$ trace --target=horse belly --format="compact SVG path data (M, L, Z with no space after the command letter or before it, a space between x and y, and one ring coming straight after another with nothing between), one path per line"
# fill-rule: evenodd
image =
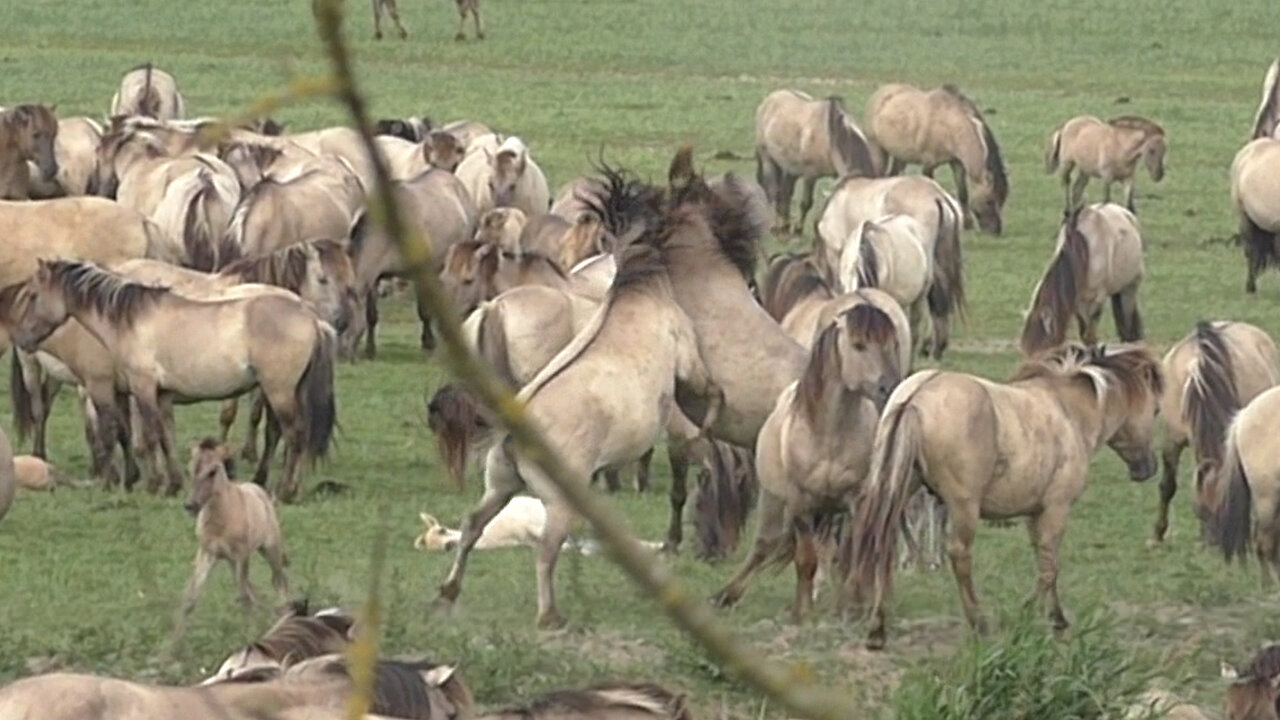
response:
M157 377L159 388L177 395L180 400L206 400L223 399L239 395L255 386L257 379L246 348L236 342L226 342L216 346L212 340L208 349L203 352L176 354L160 365Z

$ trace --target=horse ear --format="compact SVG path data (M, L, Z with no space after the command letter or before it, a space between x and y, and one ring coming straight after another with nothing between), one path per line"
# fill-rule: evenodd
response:
M1220 661L1220 676L1221 678L1234 681L1239 679L1239 673L1235 667L1224 661Z
M439 521L430 514L424 512L420 514L420 518L425 525L430 529L432 529L440 526Z
M681 147L673 158L668 170L668 182L670 187L686 186L697 176L693 164L693 144L688 144Z
M430 687L441 687L451 679L456 670L456 666L448 665L440 665L421 672L421 676L424 682Z

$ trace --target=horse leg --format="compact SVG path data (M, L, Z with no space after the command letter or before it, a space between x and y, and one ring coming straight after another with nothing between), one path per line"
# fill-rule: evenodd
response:
M652 447L637 461L636 470L636 493L647 493L650 489L650 468L654 452L656 448Z
M466 41L465 28L466 12L463 4L459 1L458 6L459 17L458 28L454 40L458 42Z
M764 147L758 146L756 150L757 170L757 181L765 192L767 200L772 204L775 210L775 214L773 231L785 233L786 229L782 224L784 216L780 190L781 174L781 169L768 155Z
M757 514L759 520L756 540L751 554L743 565L724 587L714 594L711 599L712 604L721 607L731 607L741 598L751 577L773 556L778 553L793 531L784 500L761 488Z
M1064 199L1064 215L1069 214L1074 207L1073 193L1071 187L1072 179L1071 174L1074 166L1070 164L1064 164L1060 174L1060 178Z
M947 540L947 551L958 586L965 615L971 627L980 634L987 634L987 623L982 613L973 583L972 574L972 549L979 517L979 511L977 506L953 507L948 503L948 510L953 520Z
M797 522L795 530L795 540L794 561L797 580L794 603L792 608L793 620L797 623L801 622L811 609L815 587L815 578L818 566L818 560L812 517L802 522Z
M144 388L141 392L135 390L133 397L136 405L142 448L148 459L149 471L147 482L147 492L157 494L161 488L167 466L166 459L162 457L164 450L164 424L163 411L159 408L154 388ZM131 383L131 387L139 387Z
M300 488L300 475L301 461L305 454L305 429L298 414L298 410L291 393L284 393L277 397L268 397L272 417L276 424L278 438L282 434L285 441L284 456L284 468L277 494L282 501L288 503L296 498ZM271 448L271 452L264 451L264 460L268 460L275 449Z
M119 486L120 479L113 462L113 449L116 441L117 431L115 413L111 405L114 399L109 394L105 402L99 403L90 394L84 398L83 409L86 441L92 456L92 474L104 489L112 489Z
M1109 179L1104 181L1104 203L1111 203L1112 189L1114 181Z
M477 40L483 40L485 36L483 25L479 10L479 0L475 0L477 1L472 5L471 12L473 18Z
M255 391L252 395L252 402L244 446L241 451L241 456L247 463L254 463L258 460L257 445L258 436L266 406L265 396L260 391Z
M671 553L677 553L683 538L683 512L687 499L687 477L689 466L689 454L690 444L682 441L678 442L669 436L667 450L672 479L669 493L670 515L666 541L664 550Z
M797 177L780 170L779 193L779 206L781 210L779 217L780 225L784 234L799 234L803 228L798 224L793 227L790 222L790 213Z
M932 339L922 339L919 329L923 313L923 299L921 298L914 302L907 308L910 333L913 346L919 345L921 357L926 357L930 354L931 350Z
M815 186L818 178L815 176L810 176L803 179L802 195L800 205L800 211L796 228L797 234L802 234L805 219L814 204L814 198Z
M119 393L112 408L116 435L113 440L120 445L124 462L125 475L124 480L124 486L126 490L131 490L141 479L141 470L137 462L137 455L134 450L133 423L129 396L124 393Z
M379 316L377 305L378 294L376 282L373 287L367 294L365 306L366 323L365 336L365 357L371 360L376 358L376 343L375 334Z
M374 33L373 38L380 41L383 37L381 29L382 4L385 0L371 0L374 25Z
M260 553L271 569L271 582L281 601L287 601L289 594L289 585L285 569L288 561L282 544L278 539L260 548Z
M245 555L232 561L238 592L238 601L247 610L257 604L256 594L253 589L250 579L249 566L249 556Z
M1069 206L1069 211L1079 207L1083 204L1084 192L1090 180L1089 176L1083 172L1079 172L1073 184L1071 193L1071 202Z
M386 4L386 9L397 28L401 40L407 39L408 34L401 21L396 0L383 0Z
M536 564L538 606L537 625L539 629L550 630L562 628L565 623L556 608L554 588L554 571L562 546L568 537L572 517L569 509L561 502L547 503L547 520L539 546L539 552Z
M500 444L489 451L486 459L485 480L485 492L479 504L463 522L453 564L445 582L440 586L438 603L451 604L459 595L468 557L486 527L492 520L510 501L524 485L518 474L514 461L508 457Z
M42 459L47 459L47 427L49 418L51 414L52 404L62 383L43 372L43 376L37 393L39 406L34 430L33 447L33 454Z
M1131 177L1122 183L1125 193L1125 205L1128 210L1136 215L1136 207L1134 201L1134 179Z
M1057 588L1058 570L1058 551L1066 526L1067 514L1071 505L1064 503L1052 504L1027 520L1036 557L1039 573L1034 598L1038 600L1049 600L1049 617L1055 629L1063 630L1070 626L1061 606Z
M1137 302L1138 287L1136 283L1111 296L1112 310L1117 332L1121 340L1127 342L1139 341L1143 339L1145 334L1142 319Z
M238 398L234 397L228 399L223 402L219 415L220 433L220 442L225 445L229 436L230 430L234 423L238 414Z
M431 323L431 317L429 312L420 299L417 303L417 312L421 325L421 335L420 342L421 348L425 351L430 352L434 350L436 343L432 330Z
M269 469L281 437L281 426L273 410L268 409L266 413L266 424L263 451L254 474L253 482L261 487L266 488L269 477Z
M943 353L949 344L949 317L944 313L936 313L931 310L930 314L931 320L931 333L932 337L931 342L932 355L935 361L940 361Z
M890 157L888 165L886 169L886 177L891 177L899 175L905 170L906 162L896 157Z
M197 553L193 573L184 592L184 598L181 611L181 618L187 617L194 608L197 600L217 560L214 555L200 548Z
M1177 490L1177 476L1180 457L1187 444L1185 441L1166 441L1162 453L1163 474L1159 489L1159 495L1160 503L1152 540L1153 544L1163 543L1168 528L1169 520L1168 516L1170 504Z
M165 491L166 496L175 496L182 490L184 483L184 473L174 456L174 447L176 434L172 398L165 394L159 400L159 407L162 419L161 434L161 444L165 465L166 486Z
M970 206L969 191L964 168L962 164L957 161L951 163L951 166L957 191L957 199L964 212L963 228L967 230L973 228L975 223L974 215Z
M1276 514L1277 509L1275 499L1268 493L1252 490L1254 503L1253 514L1255 521L1253 536L1260 572L1261 586L1264 591L1271 591L1275 586L1276 553L1277 545L1280 541L1280 530L1278 526Z

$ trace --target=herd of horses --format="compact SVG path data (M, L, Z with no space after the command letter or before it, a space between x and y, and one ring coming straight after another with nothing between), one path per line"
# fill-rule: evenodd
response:
M342 358L375 357L380 282L407 273L410 257L426 256L452 298L469 348L490 364L569 468L617 487L619 469L633 465L643 488L654 448L665 438L673 473L667 550L682 545L688 468L700 466L698 523L703 555L732 551L755 498L757 533L743 566L711 599L722 607L739 601L755 573L770 563L795 564L795 617L809 613L825 571L842 610L870 614L869 647L883 648L894 572L912 561L950 559L969 624L987 627L972 581L971 551L979 521L1026 517L1039 568L1034 595L1059 629L1068 625L1057 587L1059 548L1071 507L1087 486L1090 459L1109 446L1138 481L1157 473L1156 437L1163 437L1160 508L1152 541L1163 541L1181 453L1189 444L1196 460L1194 504L1205 540L1229 559L1255 550L1267 581L1280 567L1280 460L1266 440L1266 420L1280 409L1280 354L1265 331L1238 321L1202 321L1160 360L1145 345L1138 295L1146 264L1132 185L1140 161L1156 182L1164 176L1165 131L1144 117L1071 118L1048 137L1045 169L1060 176L1066 200L1055 249L1031 298L1019 344L1025 363L1007 382L912 365L917 354L943 360L953 320L965 316L964 231L1003 232L1009 181L995 134L975 102L953 85L926 90L895 82L873 92L860 124L837 97L816 99L791 89L769 93L756 112L757 177L702 175L688 146L677 152L658 186L603 162L554 194L526 142L468 119L439 125L422 116L380 120L376 140L417 247L400 246L367 212L375 165L356 130L341 126L294 133L268 119L229 128L213 118L190 119L174 76L148 63L125 73L105 123L28 103L0 111L0 334L12 352L11 388L18 434L33 433L33 454L46 455L45 424L59 384L78 387L97 482L175 494L187 484L176 458L173 404L222 401L221 434L193 450L188 510L196 515L199 550L183 617L218 560L227 560L249 605L248 557L265 555L278 593L287 595L286 554L273 502L297 499L309 463L326 455L336 420L334 367ZM576 515L562 493L461 384L447 383L428 402L429 423L449 473L461 484L472 456L483 454L484 495L451 542L456 555L436 605L452 606L487 525L524 491L541 501L535 552L538 626L561 626L553 578ZM260 642L205 688L143 688L90 676L43 675L0 690L0 716L60 695L59 717L80 717L121 694L170 707L244 708L263 701L324 716L351 683L332 646L270 657ZM1267 74L1252 141L1235 157L1231 188L1253 293L1258 272L1279 260L1280 211L1273 202L1280 177L1279 59ZM512 713L533 717L684 718L684 701L660 687L611 685ZM386 671L418 693L403 717L453 717L470 701L447 689L453 669L425 665ZM757 274L767 237L801 231L823 177L837 179L815 219L812 251L774 255ZM244 457L257 463L252 482L231 482L229 432L243 394L254 398ZM1098 321L1109 300L1120 344L1099 344ZM1237 685L1275 694L1271 673L1251 669ZM434 349L433 317L420 307L422 349ZM283 479L267 483L279 441L285 442ZM1104 202L1083 203L1090 177L1104 182ZM954 171L955 195L931 177L944 164ZM804 180L798 221L789 220L796 181ZM1123 186L1125 205L1109 202L1113 183Z

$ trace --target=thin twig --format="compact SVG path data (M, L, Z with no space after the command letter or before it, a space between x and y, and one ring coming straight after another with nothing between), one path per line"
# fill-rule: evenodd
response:
M507 388L485 364L465 349L457 312L435 276L429 272L429 245L412 236L396 204L386 164L377 148L365 104L354 81L349 54L341 33L343 0L313 0L320 35L333 68L336 98L346 107L373 166L376 178L373 216L398 243L415 286L419 305L427 310L439 332L446 366L472 389L480 400L498 413L505 428L519 446L523 456L553 481L571 507L589 522L611 556L664 610L680 628L696 639L719 662L792 713L816 720L846 720L858 714L849 696L816 686L807 669L784 669L738 641L713 614L706 603L689 593L663 564L655 562L626 529L625 519L589 488L585 478L571 470L539 435Z

